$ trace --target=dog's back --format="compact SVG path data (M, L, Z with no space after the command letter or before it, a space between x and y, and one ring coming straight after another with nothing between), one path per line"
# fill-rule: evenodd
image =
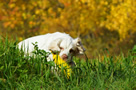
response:
M55 33L50 34L52 33L50 33L43 35L36 36L28 38L20 42L19 43L18 45L20 50L22 48L25 52L29 51L27 52L30 53L34 50L34 47L32 43L36 43L36 41L39 48L40 49L47 51L49 51L48 48L49 44L54 40L58 38L71 38L68 34L57 32Z

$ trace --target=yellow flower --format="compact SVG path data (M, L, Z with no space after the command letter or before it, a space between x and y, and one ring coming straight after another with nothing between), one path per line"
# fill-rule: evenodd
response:
M59 66L59 68L64 68L62 67L66 68L64 70L64 74L67 76L68 80L71 74L72 70L70 66L71 65L68 65L66 61L64 61L57 53L53 53L52 51L53 57L53 61L54 59L55 64Z

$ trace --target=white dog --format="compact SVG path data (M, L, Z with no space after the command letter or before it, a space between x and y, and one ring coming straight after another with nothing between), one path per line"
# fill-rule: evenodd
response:
M75 55L79 54L83 54L85 50L82 44L80 39L78 38L74 39L70 36L69 35L64 33L56 32L57 33L48 34L36 36L26 39L22 41L17 45L19 45L19 49L23 48L23 49L26 53L28 50L28 52L31 56L33 49L34 51L34 47L32 43L38 42L37 43L37 44L39 48L40 49L45 50L47 52L55 51L59 51L60 52L59 55L62 59L67 61L69 57L71 61L73 59L71 58ZM53 57L51 53L48 58L48 61L52 61L53 59ZM73 61L72 63L69 64L73 65Z

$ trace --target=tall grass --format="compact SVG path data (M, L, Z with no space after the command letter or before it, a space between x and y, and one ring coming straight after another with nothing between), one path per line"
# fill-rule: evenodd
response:
M74 57L74 61L76 62L76 66L73 68L73 72L70 78L68 79L60 70L56 71L53 70L52 67L55 67L54 62L47 62L47 55L49 54L44 51L38 51L38 47L34 53L37 55L35 57L29 56L24 56L24 53L16 47L17 43L15 42L11 42L7 39L3 40L5 41L0 40L0 89L29 89L37 90L42 89L82 89L87 90L94 89L98 90L105 89L115 89L113 90L122 89L136 89L136 62L135 49L128 53L127 57L126 57L122 54L119 55L121 56L110 56L110 53L107 57L105 53L103 56L96 57L96 59L93 59L81 60L78 58Z

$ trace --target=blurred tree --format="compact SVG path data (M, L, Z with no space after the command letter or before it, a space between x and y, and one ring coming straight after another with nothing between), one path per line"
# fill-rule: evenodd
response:
M88 43L93 41L90 41L95 38L94 46L101 46L99 45L103 46L96 49L98 49L106 47L110 47L109 42L111 46L119 46L118 42L122 43L128 40L132 42L131 45L135 44L134 33L135 35L136 29L136 4L135 0L0 0L0 35L4 35L7 33L10 38L11 34L12 36L17 35L19 38L19 40L22 40L22 37L28 37L40 34L46 34L44 33L59 31L68 33L74 37L80 36L85 38L84 40L84 44L88 45L93 43ZM91 36L89 35L93 35L93 37L89 38ZM134 38L131 40L129 39ZM117 33L112 33L115 32Z

